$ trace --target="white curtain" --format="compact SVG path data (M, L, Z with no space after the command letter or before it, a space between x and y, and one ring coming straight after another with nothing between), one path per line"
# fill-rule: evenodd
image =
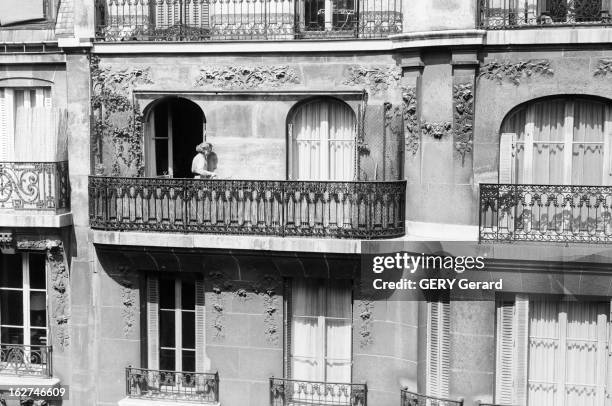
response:
M599 102L595 102L585 101L576 102L574 106L574 125L573 138L572 165L572 184L591 185L602 185L604 141L603 136L604 132L605 110L605 105Z
M565 100L553 100L549 101L536 103L533 107L534 111L533 158L533 181L527 183L544 184L563 184L565 135L564 132L565 108Z
M608 355L606 350L607 338L609 303L589 302L569 302L535 301L530 304L529 356L528 387L528 405L533 406L604 406L605 382L604 378Z
M339 101L331 100L321 100L304 104L294 114L291 128L293 132L292 159L293 174L295 178L302 180L352 180L354 173L355 141L356 134L355 130L356 122L354 112L345 104Z
M291 354L291 374L293 379L299 380L349 383L351 379L351 294L350 282L342 281L332 281L327 283L319 280L301 280L295 279L292 284Z

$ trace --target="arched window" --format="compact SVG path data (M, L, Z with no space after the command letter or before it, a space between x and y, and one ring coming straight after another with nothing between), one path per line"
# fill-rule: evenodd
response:
M611 103L605 103L597 100L574 97L566 97L536 101L521 107L507 116L502 125L500 144L500 183L579 185L612 185L610 159L610 135L612 131Z
M294 111L289 124L289 179L310 180L353 180L354 173L356 126L355 114L349 106L342 102L334 99L317 99L301 105Z
M193 177L191 171L191 162L196 153L195 149L197 145L203 141L205 122L205 117L200 107L191 101L183 98L167 98L154 105L147 116L147 158L146 167L148 176L163 176L180 178Z

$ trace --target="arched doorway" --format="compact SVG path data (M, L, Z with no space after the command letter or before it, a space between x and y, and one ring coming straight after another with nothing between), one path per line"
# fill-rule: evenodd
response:
M191 161L195 154L195 147L203 141L205 125L205 117L199 106L187 99L176 97L162 99L152 107L147 119L147 139L148 143L147 160L147 176L163 176L179 178L191 177Z
M346 181L353 180L355 169L356 118L352 109L345 103L339 100L331 98L320 98L308 101L298 106L290 113L289 128L289 178L300 180L341 180Z

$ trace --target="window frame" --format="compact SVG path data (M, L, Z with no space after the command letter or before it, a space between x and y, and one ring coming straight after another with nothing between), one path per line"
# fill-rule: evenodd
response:
M285 293L284 298L284 352L285 374L286 379L294 379L292 372L292 361L293 357L292 348L292 324L294 319L292 302L294 293L292 286L294 278L284 278L284 289ZM320 364L320 368L323 372L323 382L327 382L327 365L328 355L326 329L326 323L327 319L343 319L336 317L329 317L325 315L317 315L317 324L323 333L321 338L323 343L321 353L317 355L317 360ZM350 354L350 380L352 383L353 377L354 351L353 341L354 337L354 324L353 320L354 314L354 284L349 280L345 280L348 282L350 291L350 303L351 313L349 317L351 335L350 340L351 349ZM329 279L318 279L320 283L317 287L320 291L325 288L325 313L328 312L327 306ZM313 318L315 316L301 316L304 318L308 317ZM337 382L328 382L331 383L339 383Z
M12 343L3 342L1 328L21 328L23 332L23 344L18 344L26 347L31 345L31 337L32 329L37 330L44 330L46 344L33 344L36 345L49 345L50 338L49 321L49 305L48 282L48 267L46 257L44 261L44 273L45 289L30 288L30 255L44 255L44 254L25 252L7 255L21 255L22 277L21 288L14 288L0 287L0 292L5 291L22 291L23 325L11 325L3 324L0 319L0 343L9 345ZM45 315L46 313L45 327L33 327L30 319L31 313L31 301L30 297L32 292L44 292L45 296Z

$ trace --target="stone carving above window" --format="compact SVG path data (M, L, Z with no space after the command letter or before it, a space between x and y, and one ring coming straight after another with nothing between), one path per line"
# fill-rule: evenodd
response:
M594 75L596 77L605 77L609 74L612 74L612 59L600 59L597 64L595 68Z
M348 77L343 82L343 84L351 86L358 86L367 88L372 94L376 94L398 86L401 76L401 69L394 66L361 66L352 66L348 68Z
M531 60L515 62L505 61L492 61L482 66L479 77L495 81L499 84L505 81L509 82L517 86L520 85L522 79L537 76L553 76L554 72L550 65L550 61L545 59L538 60L532 59Z
M249 89L265 87L278 87L286 85L297 84L301 83L300 74L293 68L286 65L263 65L259 66L208 66L202 67L194 85L196 87L210 87L228 89Z

